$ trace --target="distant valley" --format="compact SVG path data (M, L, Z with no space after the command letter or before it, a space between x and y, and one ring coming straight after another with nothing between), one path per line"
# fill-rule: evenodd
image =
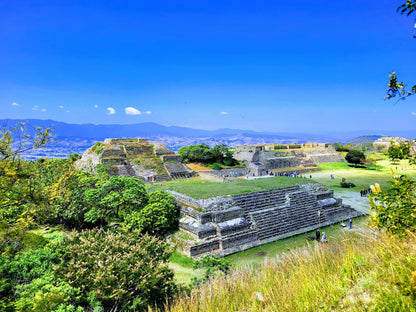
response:
M53 142L48 147L26 153L24 158L33 159L44 157L64 158L73 153L81 154L97 141L102 141L106 138L113 138L144 137L151 141L164 143L170 149L177 151L180 147L205 142L211 146L223 143L231 147L242 145L269 143L276 143L285 144L290 143L323 142L330 143L334 142L363 141L357 138L365 136L365 139L370 141L386 135L407 137L412 138L416 137L416 132L396 131L392 133L383 133L379 131L358 131L347 133L322 133L318 134L290 133L257 132L249 130L231 129L205 130L174 126L165 126L154 123L142 123L126 125L115 124L111 125L77 124L72 124L51 120L25 119L20 120L12 119L0 119L0 127L9 128L20 122L24 122L32 127L51 127L55 136Z

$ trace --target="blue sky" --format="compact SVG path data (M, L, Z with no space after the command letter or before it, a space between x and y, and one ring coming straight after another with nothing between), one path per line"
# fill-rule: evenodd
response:
M321 132L363 130L414 130L416 118L416 97L401 102L383 101L390 71L396 70L400 80L416 84L415 39L414 16L404 17L395 12L401 1L318 1L215 1L172 1L0 1L0 118L25 118L52 119L70 123L125 124L148 122L205 129L232 128L279 132Z

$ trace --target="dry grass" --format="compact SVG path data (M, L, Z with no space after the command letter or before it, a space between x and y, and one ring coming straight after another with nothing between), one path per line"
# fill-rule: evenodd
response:
M199 163L190 163L185 165L189 166L188 167L194 171L198 172L201 171L207 171L214 170L210 168Z
M346 237L337 243L321 244L291 251L279 259L269 260L257 268L247 266L237 269L227 276L218 276L190 293L181 296L165 311L297 311L416 311L416 258L415 237L405 241L401 241L381 235L376 239L370 235L357 232L354 236Z

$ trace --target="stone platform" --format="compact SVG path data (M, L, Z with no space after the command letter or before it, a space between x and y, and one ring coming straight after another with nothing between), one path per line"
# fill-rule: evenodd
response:
M334 198L333 191L325 188L322 184L312 184L300 185L258 192L247 193L196 200L188 196L175 192L171 192L177 199L181 207L180 229L192 235L193 241L183 242L183 252L192 257L199 257L209 253L219 256L224 256L277 240L303 233L363 215L363 213L343 204L341 198Z

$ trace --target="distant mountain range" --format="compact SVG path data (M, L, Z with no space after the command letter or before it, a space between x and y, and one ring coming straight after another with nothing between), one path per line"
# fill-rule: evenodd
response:
M401 136L409 138L416 138L416 131L396 131L389 133L381 133L381 131L368 131L338 132L314 134L302 133L286 133L258 132L249 130L231 129L226 128L214 130L205 130L174 126L165 126L152 122L124 125L119 124L105 125L83 124L72 124L51 120L29 119L15 120L17 119L0 119L0 127L10 127L15 125L19 122L24 122L32 126L49 127L53 129L56 139L51 149L55 152L52 156L50 151L41 156L46 156L65 157L73 152L81 153L97 141L101 141L107 138L119 138L144 137L150 140L165 143L169 148L176 150L183 146L204 142L211 145L224 143L230 146L253 144L272 143L288 144L286 143L324 142L330 143L335 142L345 143L361 136L365 136L367 140L384 136ZM38 154L43 151L37 151Z
M358 145L367 143L371 142L371 143L384 136L378 135L370 135L368 136L362 136L352 139L347 142L348 143L355 145Z

